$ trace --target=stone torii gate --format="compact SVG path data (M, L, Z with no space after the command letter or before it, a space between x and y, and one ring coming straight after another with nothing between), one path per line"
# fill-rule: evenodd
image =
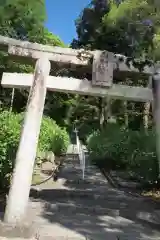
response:
M27 207L31 183L34 163L36 155L37 146L39 135L45 100L47 90L54 91L96 96L107 97L114 99L123 99L144 102L154 101L154 112L157 134L157 154L160 161L160 130L159 126L160 118L160 74L159 67L151 62L145 62L141 63L141 71L136 61L121 55L112 53L107 51L95 51L75 50L68 48L53 47L39 44L22 41L0 36L0 49L6 49L9 55L20 61L27 60L32 64L36 61L34 74L8 73L3 73L3 75L1 83L3 87L12 88L30 88L30 92L26 109L25 117L18 149L16 157L16 162L15 166L4 218L5 222L17 224L22 222ZM84 71L92 73L92 81L85 79L78 79L74 78L49 76L52 64L78 71ZM113 79L119 77L146 78L153 78L153 91L150 87L143 88L143 87L114 84Z

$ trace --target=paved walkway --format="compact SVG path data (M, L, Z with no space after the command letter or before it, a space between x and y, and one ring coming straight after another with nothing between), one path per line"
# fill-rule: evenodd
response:
M115 240L160 240L160 204L152 203L142 198L135 197L127 194L122 191L114 189L109 185L104 177L96 167L92 166L88 166L86 170L84 182L82 179L82 173L79 167L79 162L71 157L65 160L57 182L53 182L52 179L44 184L37 186L32 189L27 214L25 221L26 226L32 226L35 231L32 239L47 240ZM3 226L0 227L0 235L5 236L3 233ZM26 233L22 234L25 238L28 233L26 229ZM2 237L1 236L0 240L8 240Z
M87 169L84 182L80 179L82 174L76 159L73 165L73 160L68 158L63 167L58 180L55 184L51 181L34 189L32 195L28 210L28 215L27 220L36 226L38 239L72 239L79 240L83 239L104 240L135 240L139 239L144 240L160 240L160 223L158 205L149 203L143 199L130 196L120 191L111 188L99 171L99 170L92 166Z

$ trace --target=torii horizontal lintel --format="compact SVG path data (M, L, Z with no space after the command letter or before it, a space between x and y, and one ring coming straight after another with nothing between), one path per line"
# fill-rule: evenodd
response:
M129 86L125 85L115 84L110 88L97 87L93 87L91 82L87 80L82 80L74 78L64 77L62 77L48 76L47 81L47 90L52 91L70 93L83 95L98 96L103 97L108 96L113 99L124 99L142 102L151 101L153 100L152 91L152 90L148 88L138 87ZM1 85L6 88L28 88L32 86L33 80L33 74L10 73L9 73L3 73L3 75Z

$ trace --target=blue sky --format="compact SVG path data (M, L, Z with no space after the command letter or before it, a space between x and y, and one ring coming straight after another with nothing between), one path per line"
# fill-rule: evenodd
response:
M47 28L52 32L57 35L67 44L71 42L72 40L76 35L76 31L74 22L77 17L83 9L90 1L91 0L46 0L47 17L48 17L46 24Z

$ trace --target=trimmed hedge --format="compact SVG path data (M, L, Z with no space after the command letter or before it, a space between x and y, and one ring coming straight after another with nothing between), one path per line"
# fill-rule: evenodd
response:
M110 169L124 169L132 172L137 179L146 182L152 182L157 180L158 176L158 162L156 152L155 134L154 130L149 131L147 135L145 134L143 130L139 131L126 130L115 124L108 124L103 131L94 132L87 138L88 148L90 152L90 157L93 162L98 165Z
M0 189L3 189L9 186L10 178L12 172L17 149L20 137L21 126L23 122L24 114L20 114L10 113L7 111L1 111L0 114ZM47 117L43 117L38 146L38 151L52 151L57 156L63 153L65 153L69 143L69 136L64 128L60 128L53 120Z

